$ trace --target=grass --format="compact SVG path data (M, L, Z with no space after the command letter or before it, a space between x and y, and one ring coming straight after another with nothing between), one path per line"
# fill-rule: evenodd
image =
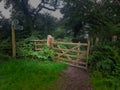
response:
M41 62L36 60L11 60L7 61L0 61L0 90L55 90L54 85L54 84L58 78L58 77L61 72L66 66L67 65L59 63L53 62L48 62L50 61L45 62Z

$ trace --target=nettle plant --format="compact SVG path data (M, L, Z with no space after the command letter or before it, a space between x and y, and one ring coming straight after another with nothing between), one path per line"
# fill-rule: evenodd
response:
M21 56L25 58L37 59L41 61L52 60L54 56L55 52L52 50L47 46L44 46L43 49L42 47L40 51L34 51L33 49L33 45L31 44L26 44L27 47L25 48L21 48L20 46L18 53L19 51L18 56Z
M55 54L56 53L47 46L45 46L37 53L36 51L37 55L36 54L37 58L39 58L43 60L52 60Z
M27 39L22 41L18 43L17 44L17 56L21 58L25 58L36 59L43 61L48 60L52 60L52 59L54 56L55 52L54 51L50 49L51 48L47 46L43 46L40 51L35 51L34 48L33 42L30 41L30 39Z

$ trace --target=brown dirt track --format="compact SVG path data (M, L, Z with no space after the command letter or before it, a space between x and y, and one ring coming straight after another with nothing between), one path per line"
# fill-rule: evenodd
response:
M88 79L89 81L89 74L84 70L79 68L68 66L68 68L62 72L64 73L60 75L60 77L55 86L56 88L56 90L93 90L91 88L91 84L90 86Z

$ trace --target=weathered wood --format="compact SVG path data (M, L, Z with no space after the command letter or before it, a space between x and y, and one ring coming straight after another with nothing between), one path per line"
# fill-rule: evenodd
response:
M59 61L59 62L72 66L84 69L86 70L88 68L85 66L75 65L73 64L61 61Z
M47 40L47 46L48 46L52 47L53 46L52 42L54 42L54 38L50 35L48 35Z
M44 46L46 44L36 44L36 46Z
M97 37L96 36L95 43L98 43L99 42L99 38Z
M85 62L81 62L74 60L65 60L69 62L75 63L86 66L88 64Z
M40 48L36 48L35 51L40 51L42 49Z
M31 42L47 42L47 40L31 40Z
M79 43L75 43L67 42L51 42L54 44L59 44L72 45L79 45ZM81 46L87 46L89 44L85 43L80 43Z
M90 48L90 41L88 39L88 43L87 52L87 65L88 65L88 59ZM86 66L86 67L87 67L87 66Z
M75 58L80 57L78 55L74 55L68 54L56 53L59 55L63 56L67 56Z
M117 36L115 34L112 38L112 41L117 41Z
M78 50L64 49L62 47L61 49L57 48L53 48L51 49L61 51L62 50L66 51L70 50L68 51L78 53ZM80 55L82 53L86 54L86 51L79 51Z
M64 60L64 58L60 59L67 62L77 63L83 65L85 65L86 67L87 63L86 62L74 60L68 59L69 60Z
M79 43L78 52L78 57L80 54L80 41Z
M76 50L66 49L60 48L62 49L56 48L52 48L53 50L57 50L62 51L62 50L66 51L70 50L68 51L77 52L75 53L79 52Z
M12 57L15 58L16 56L16 44L15 35L15 31L13 21L11 27L12 40Z
M78 48L78 46L71 48L71 50L75 50L73 49ZM69 52L69 51L70 50L65 50L67 51L62 54L65 54Z
M69 54L64 55L66 54L63 55L67 56L68 60L69 59L71 58L67 55ZM61 50L62 51L61 56L62 54L62 53L66 53L65 51ZM60 47L57 48L62 49ZM59 53L58 58L60 55Z

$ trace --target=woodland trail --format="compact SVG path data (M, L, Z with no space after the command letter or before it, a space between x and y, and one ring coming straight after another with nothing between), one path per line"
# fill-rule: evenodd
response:
M92 90L91 87L91 86L88 81L89 79L89 75L86 71L82 69L69 66L68 67L67 69L63 71L63 75L62 73L61 75L55 86L56 86L57 90Z

